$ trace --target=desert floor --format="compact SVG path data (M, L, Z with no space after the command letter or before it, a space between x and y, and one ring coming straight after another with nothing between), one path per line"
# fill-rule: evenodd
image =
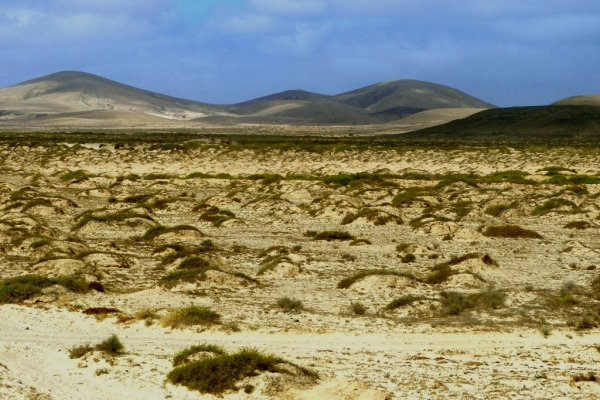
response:
M173 355L187 347L203 343L220 345L230 353L249 346L318 372L319 380L304 376L290 363L290 373L268 372L240 380L237 390L224 392L224 398L241 399L283 398L314 399L456 398L591 399L600 397L600 388L594 374L600 373L600 280L596 280L600 263L600 154L599 150L486 148L439 150L429 148L292 150L273 147L245 149L231 143L208 141L181 147L163 147L141 142L114 147L114 143L49 143L33 146L0 144L0 298L8 280L30 274L52 277L76 277L96 289L79 294L57 283L21 301L0 304L0 399L217 398L167 381ZM189 305L207 307L221 315L216 323L173 327L173 315ZM75 346L100 342L115 333L125 346L124 354L113 357L96 350L76 359L68 356ZM97 312L101 306L113 312ZM252 386L252 394L240 389Z

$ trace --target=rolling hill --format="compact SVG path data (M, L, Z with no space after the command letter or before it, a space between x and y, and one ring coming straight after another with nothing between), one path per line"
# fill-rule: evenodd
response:
M598 141L600 137L600 107L592 106L552 105L548 106L500 108L484 110L462 119L458 119L444 124L403 134L404 138L457 140L462 139L485 140L515 140L532 141L565 140L582 141L591 140Z
M586 95L567 97L552 104L554 105L581 105L596 106L600 106L600 93L595 95Z
M371 125L396 121L421 112L436 109L456 109L489 108L494 106L457 90L433 83L411 80L398 80L381 83L333 96L298 90L290 90L231 105L217 105L182 99L140 89L87 73L66 71L31 80L0 90L0 123L34 126L77 126L79 122L84 126L118 126L127 125L138 126L151 125L188 127L200 124L224 124L247 123L271 124L326 125ZM423 114L420 119L427 118L428 114Z

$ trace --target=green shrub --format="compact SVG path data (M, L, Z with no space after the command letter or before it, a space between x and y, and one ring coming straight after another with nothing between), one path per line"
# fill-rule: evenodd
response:
M385 308L387 310L392 310L409 305L417 301L422 300L425 298L421 296L405 295L407 296L402 296L393 300L389 303L387 305Z
M116 335L114 334L102 342L98 344L95 348L100 351L113 356L122 354L124 351L124 346Z
M563 207L571 207L574 211L579 210L576 204L571 201L565 199L559 198L553 198L548 200L541 205L537 206L529 213L533 216L538 216L545 215L553 211L558 208Z
M297 311L304 310L304 307L301 301L296 299L292 299L286 296L287 297L280 298L277 302L278 307L286 311L297 310Z
M489 226L484 230L483 235L490 237L515 238L531 238L540 239L543 237L535 231L527 230L515 225L502 225L500 226Z
M189 225L180 225L172 227L168 227L160 225L148 229L142 237L143 240L151 240L168 233L173 233L185 231L194 231L202 234L199 229Z
M70 171L62 175L60 178L63 181L73 181L71 180L80 181L86 180L92 175L90 175L86 172L82 170L77 170L75 171Z
M568 229L572 229L583 230L592 227L592 224L586 221L573 221L568 223L562 228Z
M203 325L208 326L218 324L220 321L221 316L216 312L206 307L196 306L191 306L181 309L173 310L167 315L163 322L164 325L173 328L178 328L184 326Z
M87 345L82 345L76 346L70 349L69 352L69 357L72 359L80 358L87 354L95 349L91 346L86 344Z
M205 269L209 267L210 267L211 263L203 258L197 256L193 256L185 259L179 264L178 269Z
M457 293L459 292L445 291L441 292L442 314L444 315L455 316L460 314L465 310L477 308L496 309L503 306L507 295L502 291L491 289L490 289L476 293L466 294Z
M207 344L199 344L201 345L192 346L188 348L181 351L174 356L173 361L173 366L176 367L183 364L187 363L189 361L189 357L193 355L201 352L205 352L212 353L216 355L222 355L226 354L224 350L220 346Z
M438 264L433 267L432 272L423 279L423 282L429 284L440 284L445 282L453 275L459 273L451 268L449 262Z
M338 241L349 241L355 239L355 237L349 233L344 231L325 231L317 233L314 237L315 240Z
M217 207L211 207L203 213L199 218L200 220L204 221L211 222L213 226L218 227L224 222L231 219L235 219L235 214L230 211L221 209Z
M265 355L254 349L245 348L233 354L223 354L182 365L174 369L167 375L167 379L173 384L185 385L188 389L210 394L219 395L228 390L237 390L236 382L250 376L256 376L259 372L289 373L287 368L280 369L277 365L286 361L270 355ZM305 377L318 378L317 374L309 370L294 365Z
M411 263L415 261L416 260L416 256L415 255L411 253L407 253L401 258L401 262L404 263Z
M486 208L484 212L489 215L496 217L498 216L505 211L512 208L510 205L504 204L496 204L498 205L493 205Z
M88 223L93 221L100 222L121 222L130 219L139 218L148 220L153 222L153 218L147 215L140 214L129 211L121 211L121 212L96 215L89 213L85 213L75 218L77 224L70 230L74 231L84 226Z
M572 378L574 382L598 382L600 379L596 377L594 372L589 372L586 374L580 374L572 375L574 376Z
M383 276L392 275L402 277L415 280L415 278L413 274L409 272L399 271L394 271L384 270L378 269L380 270L371 270L363 271L342 280L338 283L337 287L340 289L346 289L352 286L356 282L368 276L378 275Z
M64 286L67 290L77 293L87 293L90 289L90 284L82 279L70 277L49 278L41 275L24 275L0 281L0 304L9 303L18 303L32 298L40 294L44 288L56 285Z
M362 315L366 314L367 309L364 305L359 302L352 302L350 308L354 315Z

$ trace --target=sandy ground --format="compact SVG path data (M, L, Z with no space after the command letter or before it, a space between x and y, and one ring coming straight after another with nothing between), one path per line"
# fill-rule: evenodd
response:
M107 292L81 295L53 290L25 304L0 304L0 399L213 398L166 382L174 353L198 343L220 344L229 352L250 346L319 372L320 380L309 384L286 380L285 374L264 374L246 381L256 387L255 393L227 392L225 399L319 399L450 398L599 399L600 385L594 381L575 382L574 376L600 372L600 336L596 327L577 329L579 321L589 317L593 326L600 305L593 285L600 257L598 184L570 185L495 183L471 186L459 181L436 189L437 181L397 180L336 187L318 180L291 179L268 183L247 178L252 173L292 173L318 176L357 172L491 173L506 170L525 171L537 183L548 178L543 168L556 165L593 177L599 172L599 155L562 149L539 154L514 150L439 151L303 153L237 150L211 145L185 153L153 149L145 145L116 150L108 144L94 143L83 146L51 145L37 148L0 146L0 279L30 274L72 275L105 285ZM222 314L221 324L173 329L136 320L120 324L117 316L95 318L81 312L89 307L115 307L124 317L149 308L164 317L169 310L190 305L206 306ZM164 245L198 246L209 238L216 248L202 255L222 271L209 271L207 279L167 287L160 283L184 258L164 264ZM444 314L442 291L476 294L490 287L507 295L498 309L474 308L457 316ZM73 346L96 343L116 333L127 349L123 356L109 357L95 351L79 359L68 358ZM540 233L543 239L513 239L485 237L483 227L512 223ZM425 279L439 263L473 252L477 255L452 265L453 275L441 284L428 284ZM308 231L344 230L371 244L318 241L304 234ZM394 275L370 275L341 290L337 283L355 273L374 269L415 274L421 281ZM150 240L141 239L150 227L184 225L198 229L172 233ZM426 186L435 188L405 205L393 205L395 197L408 189ZM82 216L118 215L121 211L139 215L124 222L103 222L100 218L78 226ZM235 215L218 227L202 218L212 206ZM285 311L276 305L284 295L303 301L305 311ZM418 301L391 311L385 308L393 299L407 295L421 296ZM232 174L233 178L183 178L192 172ZM561 205L540 216L533 211L551 199ZM343 224L349 213L371 212L378 220L361 217ZM510 206L498 216L487 214L488 207L502 203ZM60 179L68 171L85 170L83 179ZM364 315L353 314L349 306L358 301L367 309ZM586 222L584 230L564 228L568 222ZM136 179L126 176L151 173L173 174ZM276 261L264 274L260 272L270 259ZM259 284L232 274L237 273L259 280ZM484 254L497 262L485 264ZM415 261L402 261L409 252Z

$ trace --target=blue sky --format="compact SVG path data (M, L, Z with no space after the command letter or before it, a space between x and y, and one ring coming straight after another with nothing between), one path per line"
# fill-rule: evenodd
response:
M175 96L213 103L233 103L288 89L302 89L327 94L335 94L390 79L417 79L448 85L500 106L547 104L570 95L600 93L600 0L524 0L236 0L0 0L0 88L61 70L86 71L131 85Z

